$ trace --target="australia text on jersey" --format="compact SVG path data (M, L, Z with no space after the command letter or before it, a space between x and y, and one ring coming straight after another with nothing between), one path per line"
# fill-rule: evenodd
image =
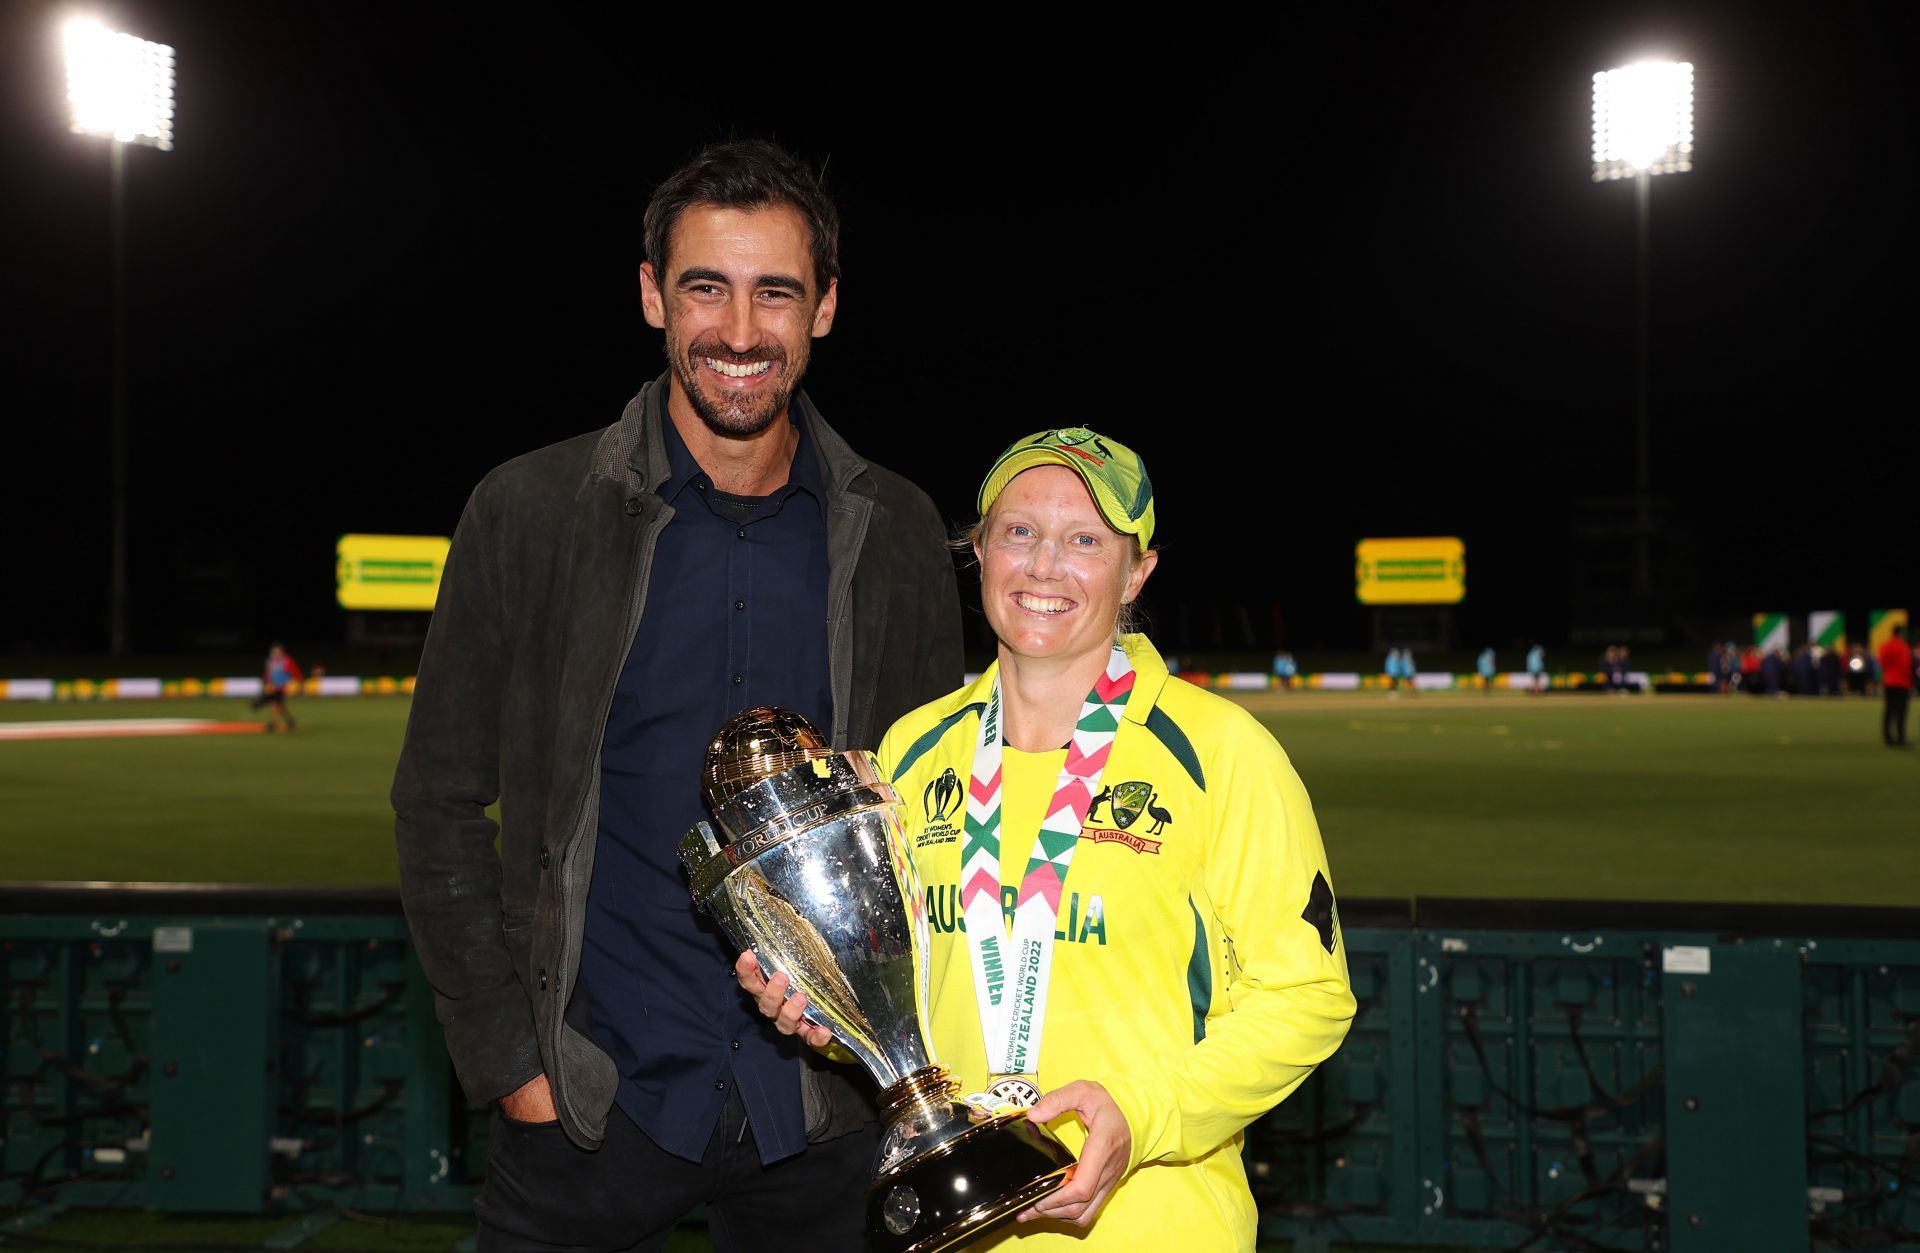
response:
M1057 942L1107 944L1106 913L1101 895L1090 893L1084 903L1079 892L1068 892L1054 937ZM964 932L966 928L958 884L937 884L926 887L927 914L931 928L940 933ZM1018 898L1018 888L1002 886L1001 901L1004 916L1011 924Z

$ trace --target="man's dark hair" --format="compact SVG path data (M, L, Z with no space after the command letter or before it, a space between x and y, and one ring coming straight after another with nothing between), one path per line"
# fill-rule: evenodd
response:
M666 255L670 234L685 210L696 204L708 204L751 211L773 205L788 206L800 215L809 231L818 298L840 274L838 247L839 214L818 173L781 147L767 140L730 140L709 145L665 179L654 192L644 214L645 255L663 288L672 281L666 271Z

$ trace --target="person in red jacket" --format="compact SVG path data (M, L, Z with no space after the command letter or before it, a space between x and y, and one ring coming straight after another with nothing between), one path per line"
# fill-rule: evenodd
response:
M1881 647L1878 655L1884 699L1883 738L1888 746L1907 746L1906 716L1913 685L1913 651L1905 638L1906 628L1902 625L1895 625L1891 636Z

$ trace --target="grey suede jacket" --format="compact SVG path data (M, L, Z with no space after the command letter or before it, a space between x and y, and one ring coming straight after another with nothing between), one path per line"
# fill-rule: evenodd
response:
M491 471L471 495L454 536L426 643L392 793L403 903L459 1080L476 1107L513 1091L545 1070L565 1133L586 1148L599 1144L619 1077L609 1056L569 1018L596 847L602 738L610 702L650 593L649 574L656 538L674 513L653 490L669 475L662 429L665 376L640 391L615 425L522 456ZM860 459L797 392L791 410L813 440L827 488L832 744L873 747L894 719L962 682L958 594L942 521L926 494L898 475ZM874 1117L865 1074L809 1055L798 1065L810 1140L827 1139ZM499 841L487 810L500 801Z

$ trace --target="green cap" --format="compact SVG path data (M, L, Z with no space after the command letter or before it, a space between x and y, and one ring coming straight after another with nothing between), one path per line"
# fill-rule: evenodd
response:
M978 496L978 511L983 518L998 496L1017 474L1040 465L1059 464L1073 469L1086 484L1102 516L1115 531L1133 536L1144 553L1149 547L1155 521L1152 486L1142 461L1134 452L1118 442L1083 427L1054 428L1017 440L1000 455L986 476Z

